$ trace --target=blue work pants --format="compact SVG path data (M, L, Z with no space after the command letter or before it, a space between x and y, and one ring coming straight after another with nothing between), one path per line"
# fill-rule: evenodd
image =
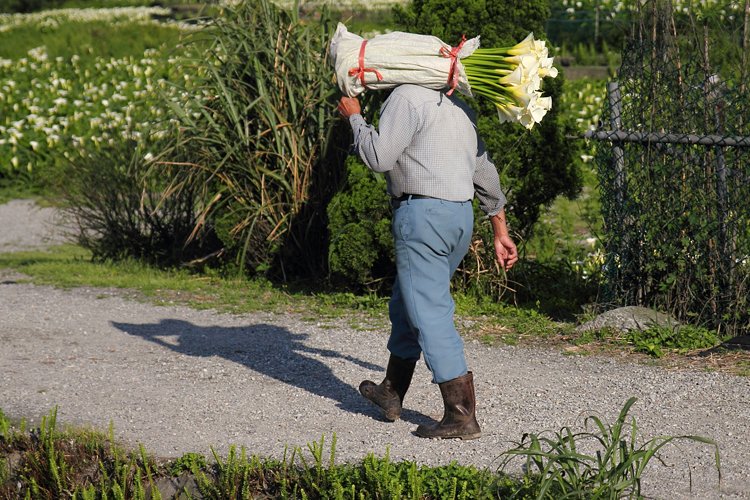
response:
M393 213L392 229L395 246L397 273L389 306L391 329L388 348L391 353L403 359L416 360L423 354L426 363L433 375L433 382L440 383L459 377L467 373L467 367L462 340L455 327L454 320L455 305L450 292L450 280L459 264L468 251L473 229L473 211L471 202L454 202L431 198L416 198L403 201Z

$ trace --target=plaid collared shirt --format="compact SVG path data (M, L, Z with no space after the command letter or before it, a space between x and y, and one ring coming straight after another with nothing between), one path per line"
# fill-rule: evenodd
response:
M395 89L383 104L380 113L378 129L367 123L361 115L352 115L349 120L354 134L354 149L369 168L386 176L388 193L395 198L405 194L418 194L453 201L471 200L476 193L481 208L487 215L494 215L504 208L506 198L501 188L496 168L489 158L476 129L474 113L464 101L441 92L414 85L401 85Z

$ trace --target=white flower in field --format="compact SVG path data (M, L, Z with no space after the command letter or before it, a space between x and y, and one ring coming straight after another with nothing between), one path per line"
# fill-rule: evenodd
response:
M586 155L584 154L580 156L581 160L585 163L587 163L593 159L593 156L591 155Z
M18 158L14 156L14 157L11 158L11 164L14 168L18 168L19 162Z
M144 157L144 161L149 162L150 162L154 159L154 155L150 152L148 152Z
M9 142L14 145L17 145L19 142L23 137L23 133L18 130L14 128L9 128L11 129L8 129L9 138Z
M63 106L67 104L67 99L63 97L60 97L56 99L52 102L57 106Z
M33 151L37 151L39 144L37 141L30 141L29 143L32 150Z
M48 56L46 51L46 47L40 46L30 49L27 53L31 59L37 61L42 62L47 60Z

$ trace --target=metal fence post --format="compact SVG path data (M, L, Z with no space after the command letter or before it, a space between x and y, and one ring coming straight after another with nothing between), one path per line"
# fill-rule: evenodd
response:
M620 142L612 142L612 156L613 168L615 175L615 183L616 201L619 215L624 214L625 188L625 179L624 152ZM611 130L617 132L621 130L621 98L619 88L619 83L616 81L610 81L607 85L607 90L611 116L610 121Z

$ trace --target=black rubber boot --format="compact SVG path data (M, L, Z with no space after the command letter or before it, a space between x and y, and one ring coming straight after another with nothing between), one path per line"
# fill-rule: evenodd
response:
M391 355L388 364L384 380L379 384L366 380L361 383L359 387L360 392L363 396L377 405L383 410L383 415L386 420L393 421L397 420L400 416L404 397L410 385L416 364L416 361L410 361Z
M440 389L444 404L444 416L440 422L431 426L419 425L416 431L417 436L428 438L457 438L465 440L480 438L481 430L475 415L475 395L472 371L465 375L439 384Z

